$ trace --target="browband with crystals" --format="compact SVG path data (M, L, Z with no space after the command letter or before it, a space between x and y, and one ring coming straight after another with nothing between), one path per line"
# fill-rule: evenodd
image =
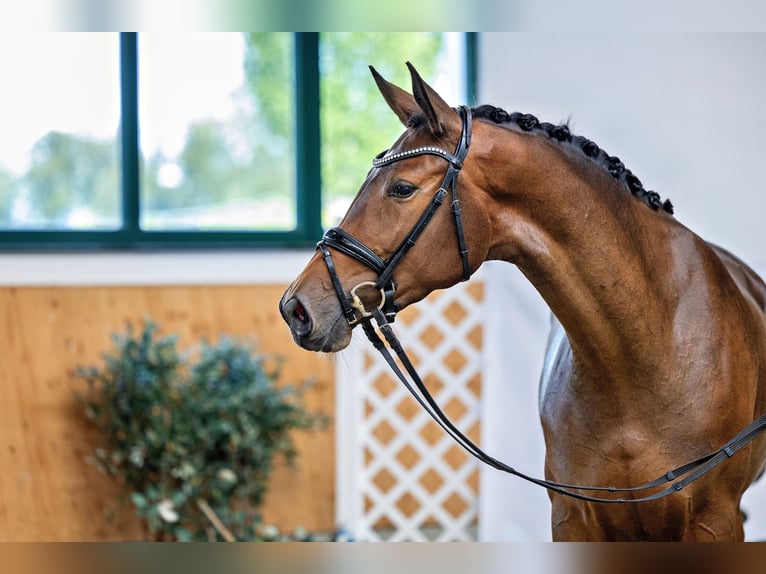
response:
M377 168L411 157L428 154L441 156L452 164L455 168L459 169L463 166L460 159L446 150L438 147L430 146L424 146L388 155L374 158L372 162L373 167Z

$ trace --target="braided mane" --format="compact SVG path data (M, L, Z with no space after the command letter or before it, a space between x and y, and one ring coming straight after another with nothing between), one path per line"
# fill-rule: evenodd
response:
M521 130L528 132L539 132L558 142L571 144L604 169L627 188L634 195L655 211L662 210L673 215L673 206L670 200L662 200L659 194L654 191L646 190L639 179L628 169L624 165L618 157L609 155L592 141L584 137L571 134L569 127L565 124L556 125L545 122L540 122L534 115L515 112L510 114L501 108L489 105L483 105L473 109L474 117L487 120L497 124L515 123Z

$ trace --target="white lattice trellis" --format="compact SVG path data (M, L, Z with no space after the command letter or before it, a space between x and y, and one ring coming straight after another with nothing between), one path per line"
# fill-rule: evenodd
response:
M338 518L357 540L427 541L475 540L478 492L478 464L438 427L394 377L385 362L358 331L351 346L338 363L337 415L338 443ZM481 391L481 354L483 284L479 276L468 282L435 294L400 314L395 324L395 330L434 397L457 426L476 442L479 434L479 403Z

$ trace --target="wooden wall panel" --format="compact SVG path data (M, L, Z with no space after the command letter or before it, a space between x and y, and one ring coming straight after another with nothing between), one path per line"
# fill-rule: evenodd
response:
M314 379L316 384L304 399L308 408L332 415L334 407L333 366L329 358L297 348L278 314L277 303L284 286L55 287L0 287L0 487L0 541L138 540L144 536L130 506L118 511L113 523L103 517L118 493L113 482L83 460L94 444L73 396L74 388L82 384L70 375L78 364L100 364L100 354L111 347L110 333L123 330L128 321L138 324L148 316L157 322L165 333L179 333L182 348L203 338L214 341L221 334L252 338L262 352L284 356L283 381ZM334 480L335 472L334 427L325 430L294 433L299 453L296 470L280 467L274 475L264 510L266 520L288 530L300 525L311 530L328 530L334 527Z

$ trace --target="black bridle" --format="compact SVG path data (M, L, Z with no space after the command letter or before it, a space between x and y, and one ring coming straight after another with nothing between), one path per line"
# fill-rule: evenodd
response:
M373 161L373 167L378 168L413 157L424 155L434 155L445 159L449 164L443 182L420 217L391 256L383 259L358 239L339 227L330 228L316 247L321 251L344 315L349 325L354 325L362 319L369 319L372 315L365 308L356 292L360 287L370 286L381 293L381 301L379 307L389 319L393 319L398 309L394 301L395 283L393 276L395 270L406 254L415 244L450 190L452 199L452 210L457 232L458 246L463 268L463 281L471 278L460 205L457 193L457 178L470 145L472 116L470 108L463 106L459 111L462 121L461 135L454 154L436 146L424 146L402 152L376 157ZM347 297L341 286L329 247L351 257L364 264L378 275L376 282L365 282L353 288Z
M589 502L610 503L645 502L659 499L678 491L707 473L752 441L759 434L766 429L766 414L757 419L719 449L667 472L653 481L629 488L580 486L555 482L529 476L487 454L454 426L432 397L392 329L391 324L398 310L394 298L396 288L393 273L406 254L414 245L450 190L452 198L452 210L456 227L457 241L463 269L463 281L470 278L470 270L457 189L457 179L470 145L472 120L471 109L465 106L458 109L462 122L461 135L454 153L431 145L377 157L373 161L373 167L377 168L420 155L434 155L445 159L449 164L443 182L418 220L391 256L384 259L359 240L339 227L329 229L316 246L321 252L346 320L352 326L361 323L367 337L381 354L401 382L441 428L473 456L490 466L557 493ZM374 271L378 276L376 282L366 281L354 286L347 296L339 280L330 248L346 254ZM640 493L667 484L672 483L659 492L636 498L604 498L585 495L580 492ZM356 291L363 286L372 287L380 293L380 303L368 311ZM412 380L408 380L388 349L394 352ZM386 342L379 336L372 323L373 319Z

